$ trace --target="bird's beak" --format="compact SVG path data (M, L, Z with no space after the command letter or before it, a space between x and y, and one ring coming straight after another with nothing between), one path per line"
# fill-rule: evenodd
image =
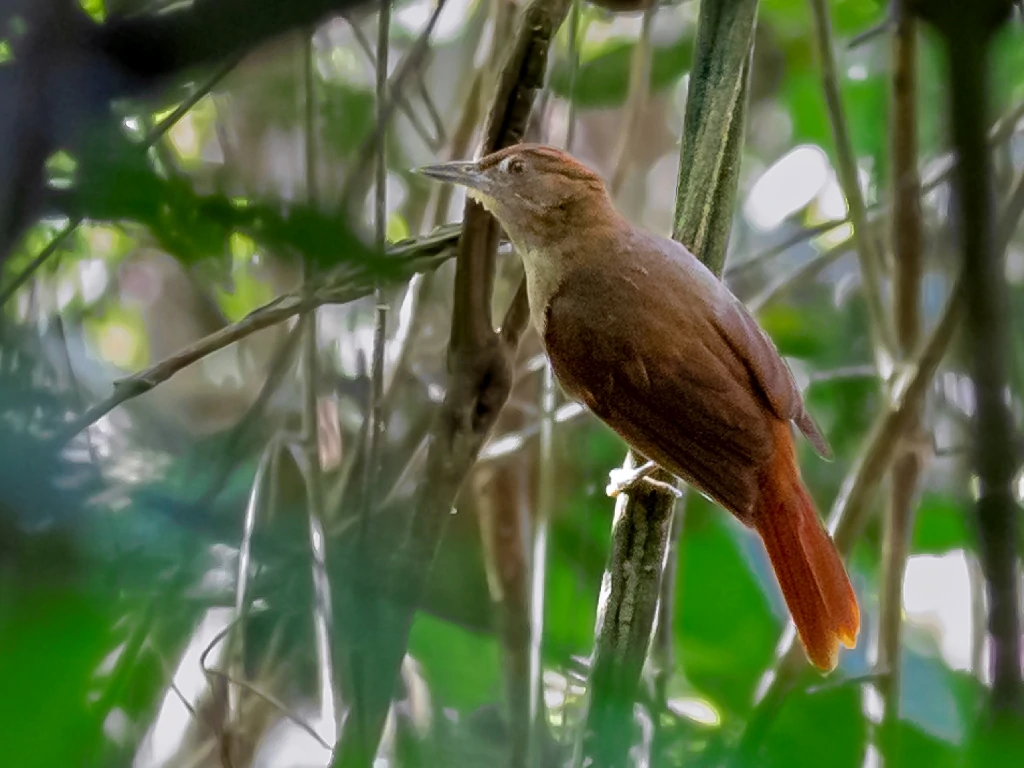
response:
M442 164L419 167L416 172L434 179L463 186L483 192L487 191L490 185L490 179L480 168L478 163L474 161L456 161Z

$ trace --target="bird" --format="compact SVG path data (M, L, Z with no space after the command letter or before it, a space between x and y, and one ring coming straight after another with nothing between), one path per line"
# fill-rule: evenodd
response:
M822 457L831 458L830 447L807 409L793 376L771 339L727 286L681 243L632 225L616 208L600 175L559 148L521 142L471 161L455 161L416 169L431 179L461 186L498 221L523 261L532 324L540 335L555 378L567 395L583 404L635 451L696 489L759 534L810 663L825 673L836 668L840 644L854 649L861 622L856 595L840 556L801 479L793 435L794 424Z

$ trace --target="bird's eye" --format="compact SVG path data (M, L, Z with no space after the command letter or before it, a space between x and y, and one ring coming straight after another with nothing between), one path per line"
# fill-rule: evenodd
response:
M507 157L501 164L501 170L506 173L513 174L519 174L524 170L525 166L524 161L518 157Z

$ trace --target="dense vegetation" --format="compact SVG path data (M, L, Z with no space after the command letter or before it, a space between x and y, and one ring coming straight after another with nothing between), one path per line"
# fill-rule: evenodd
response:
M621 13L583 1L408 0L392 7L322 0L252 3L35 0L0 4L0 302L0 761L10 766L357 766L392 766L567 765L675 765L811 766L1017 764L1024 760L1020 622L1020 397L1024 389L1024 269L1024 32L1009 2L934 0L684 0ZM618 206L634 223L677 237L725 278L786 356L836 457L827 463L800 441L801 471L847 562L863 611L860 641L828 678L807 669L762 547L752 533L696 493L635 492L614 521L607 472L623 463L624 443L556 388L523 312L520 263L485 215L463 212L463 195L411 172L426 163L471 157L524 138L569 148L606 178Z

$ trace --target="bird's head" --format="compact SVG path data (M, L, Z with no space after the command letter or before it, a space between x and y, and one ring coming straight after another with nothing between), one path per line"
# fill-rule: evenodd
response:
M604 183L596 173L566 153L553 147L535 144L517 144L490 154L477 161L461 161L421 167L418 172L431 178L467 187L469 196L479 202L498 219L512 240L520 249L543 250L561 237L601 222L602 217L615 216Z

